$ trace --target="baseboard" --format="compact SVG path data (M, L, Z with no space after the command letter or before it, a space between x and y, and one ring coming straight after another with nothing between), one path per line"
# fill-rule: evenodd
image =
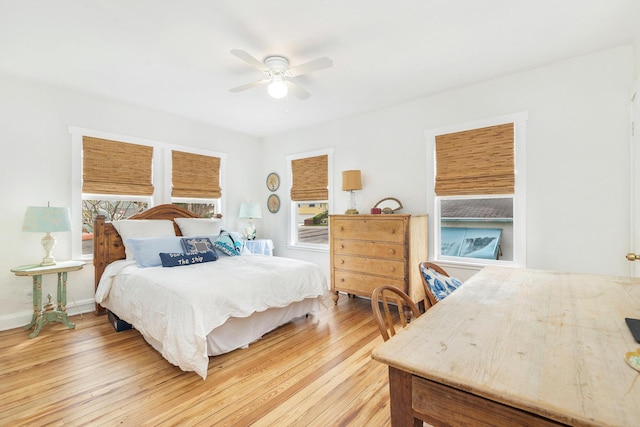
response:
M0 316L0 329L1 331L22 327L30 322L32 318L33 312L32 310L25 310L21 311ZM69 316L86 313L93 312L95 311L95 299L88 299L67 305L67 312Z

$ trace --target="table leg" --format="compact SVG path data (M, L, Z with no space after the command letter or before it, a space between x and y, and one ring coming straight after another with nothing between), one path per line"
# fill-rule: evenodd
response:
M59 313L60 317L60 321L66 325L70 329L75 329L75 324L69 321L68 316L66 310L66 306L67 298L66 300L67 277L67 272L58 273L57 305L57 309Z
M32 291L33 315L30 323L24 326L24 329L27 330L33 328L36 323L42 312L41 300L38 298L41 298L41 276L33 276L32 279L33 286Z
M391 417L391 422L392 426L404 427L409 426L419 427L423 426L423 422L413 416L412 397L412 375L404 371L389 366L390 407Z
M42 275L33 275L33 298L34 312L31 323L24 328L29 329L35 326L34 331L28 336L31 338L35 338L39 333L43 326L46 322L46 320L43 316L42 307Z

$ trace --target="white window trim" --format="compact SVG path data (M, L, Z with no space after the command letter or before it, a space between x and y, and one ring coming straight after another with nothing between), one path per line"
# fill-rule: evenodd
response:
M288 188L287 199L289 208L288 213L288 224L287 249L293 249L323 252L329 252L329 244L313 244L309 243L303 244L297 242L297 224L295 219L297 212L297 202L291 201L290 193L292 182L292 175L291 162L298 159L326 155L328 156L328 195L329 213L332 214L333 204L333 159L334 149L332 148L318 150L290 155L286 157L287 165ZM311 201L308 203L319 202L325 202L323 201Z
M432 167L427 169L427 200L430 205L427 209L431 220L429 226L429 247L430 259L452 265L478 267L489 265L502 265L526 268L526 160L525 156L526 140L526 123L528 119L528 112L520 112L512 114L428 130L425 133L427 148L427 164ZM515 185L513 226L514 252L512 261L500 260L483 260L466 258L446 257L440 256L440 219L439 200L435 193L435 144L436 136L503 124L514 122L515 165Z
M220 185L224 190L226 179L226 153L219 152L166 143L158 141L121 134L90 129L73 126L69 126L67 131L71 134L72 154L72 186L71 193L72 201L70 209L71 213L72 253L73 259L89 259L93 257L82 254L82 226L81 222L82 214L82 142L84 136L125 142L154 147L152 163L152 177L154 185L154 194L150 197L118 196L99 195L99 197L106 200L112 198L122 200L143 200L148 201L149 207L172 202L171 191L171 151L174 150L217 157L221 158L220 165ZM220 207L219 211L225 218L225 194L223 190L222 197L216 200ZM189 201L198 203L197 199L189 199Z

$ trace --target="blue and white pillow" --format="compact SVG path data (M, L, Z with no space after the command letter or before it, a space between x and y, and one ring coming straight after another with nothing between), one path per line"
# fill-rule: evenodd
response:
M456 278L443 275L429 268L421 267L421 271L432 293L435 297L436 301L440 301L449 295L462 285L462 282Z
M214 247L212 243L210 238L206 237L183 237L181 240L182 247L185 253L198 252L213 251Z
M191 265L196 264L215 261L217 260L217 256L214 251L204 251L206 252L182 253L160 253L159 256L162 262L162 267L171 267Z
M236 233L228 232L223 230L213 244L215 248L219 250L225 254L231 256L237 256L243 253L244 246L244 242L239 234L240 233Z

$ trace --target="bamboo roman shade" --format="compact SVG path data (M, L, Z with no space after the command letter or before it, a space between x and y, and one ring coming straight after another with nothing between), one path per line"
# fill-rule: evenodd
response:
M291 201L319 201L328 199L328 155L322 155L320 156L310 157L293 160L291 163L292 173Z
M515 185L514 162L514 123L500 125L436 136L436 167L435 194L440 196L501 194L513 194Z
M154 190L152 179L152 167L153 147L129 143L84 136L82 154L83 180L82 193L152 196Z
M215 199L221 197L220 176L220 158L211 156L197 154L178 151L172 151L172 197L198 198Z

